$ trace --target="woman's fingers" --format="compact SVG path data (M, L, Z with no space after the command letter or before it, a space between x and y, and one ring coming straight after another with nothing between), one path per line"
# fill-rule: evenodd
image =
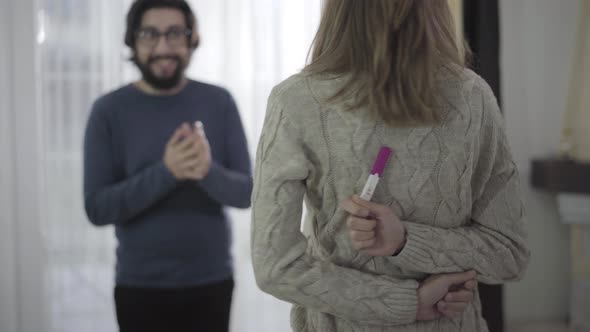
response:
M375 237L375 232L373 231L356 231L354 230L349 232L349 235L352 241L364 241L369 240Z
M469 303L467 302L456 302L451 303L443 301L439 301L437 304L437 310L445 316L451 318L455 318L461 315L463 312L467 307Z
M473 292L469 290L461 289L461 290L450 292L444 297L444 301L447 302L471 302L473 299Z
M353 216L349 216L347 219L347 225L349 230L352 231L363 231L365 232L374 230L377 224L376 220L368 219L361 218Z
M374 238L370 238L372 239L358 241L352 240L351 239L352 245L353 247L358 250L361 250L372 247L375 243L376 239Z
M370 214L370 210L352 201L352 199L345 199L341 204L342 209L352 215L357 217L364 218L368 217Z

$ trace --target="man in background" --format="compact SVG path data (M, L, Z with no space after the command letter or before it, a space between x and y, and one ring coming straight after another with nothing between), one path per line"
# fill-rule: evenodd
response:
M121 331L227 331L234 283L230 250L230 225L223 206L249 208L252 185L251 169L246 140L238 111L231 95L225 89L188 79L185 75L192 54L200 43L195 15L185 0L135 0L128 14L125 42L132 50L132 60L142 74L141 79L102 96L94 104L86 129L84 147L84 193L86 213L94 225L114 225L118 242L117 252L115 300L117 318Z

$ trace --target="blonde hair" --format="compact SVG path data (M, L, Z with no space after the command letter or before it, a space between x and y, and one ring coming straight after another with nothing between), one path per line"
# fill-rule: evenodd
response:
M455 26L447 0L325 0L321 22L310 51L311 59L303 71L312 74L325 74L348 75L348 79L341 90L333 96L332 100L354 97L349 110L357 109L362 106L368 106L369 111L390 125L400 126L433 124L441 121L441 114L437 106L439 93L436 76L441 69L448 68L457 74L459 68L465 67L465 53L457 41Z

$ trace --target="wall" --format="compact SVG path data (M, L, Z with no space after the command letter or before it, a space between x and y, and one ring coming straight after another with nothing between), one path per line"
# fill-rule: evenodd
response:
M508 134L522 177L525 198L527 202L529 229L529 240L532 251L532 259L526 276L521 282L508 285L506 289L506 317L508 321L566 319L568 310L569 274L569 235L567 227L560 224L554 195L535 190L530 187L530 162L532 158L552 155L558 151L562 115L566 107L567 89L574 46L578 0L500 0L502 46L502 83L503 105L506 116Z

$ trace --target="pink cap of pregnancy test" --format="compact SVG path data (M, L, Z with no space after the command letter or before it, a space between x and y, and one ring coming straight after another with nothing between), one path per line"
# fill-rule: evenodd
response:
M385 168L392 151L390 148L384 146L380 150L377 158L374 164L372 169L371 174L377 174L380 178Z

